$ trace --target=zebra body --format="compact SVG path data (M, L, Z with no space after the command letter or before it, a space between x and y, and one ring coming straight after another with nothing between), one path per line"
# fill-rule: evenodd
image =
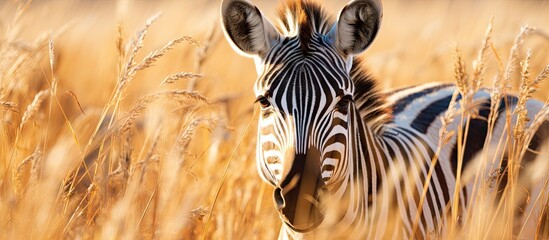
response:
M362 68L359 61L353 57L367 48L376 36L381 20L381 3L374 0L353 0L342 10L337 21L328 16L317 4L307 1L289 1L279 12L279 24L276 29L253 4L245 0L224 0L221 9L223 27L228 40L239 53L254 58L259 76L254 89L261 111L258 124L257 167L261 177L275 188L273 198L283 224L280 238L304 239L319 229L330 229L338 225L338 231L357 238L373 239L390 238L425 238L434 233L439 235L448 218L448 208L453 201L458 166L457 137L452 138L440 152L420 214L418 208L420 195L439 142L440 118L446 111L457 88L450 84L429 84L387 92L377 90L375 82ZM487 90L477 92L472 100L479 102L478 116L470 121L466 147L463 156L463 169L467 168L475 155L483 148L488 129L486 121L490 113L491 99ZM497 144L507 121L505 114L499 114L490 145ZM466 209L473 189L469 183L459 191L460 209ZM496 110L502 112L514 108L517 99L508 95ZM543 104L531 100L527 105L532 119ZM465 123L458 118L448 127L450 131ZM386 224L395 218L402 219L391 226ZM536 146L546 137L537 135ZM414 223L418 214L417 229L414 233ZM498 168L500 162L494 162L493 167Z

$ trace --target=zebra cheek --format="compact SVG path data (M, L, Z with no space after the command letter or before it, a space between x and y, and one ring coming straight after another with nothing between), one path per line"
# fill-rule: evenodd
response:
M337 180L337 176L339 175L336 171L339 167L339 165L344 164L346 154L348 146L348 134L347 121L345 121L348 115L337 112L332 124L332 129L326 139L328 139L324 144L322 160L321 165L321 171L322 179L327 185L331 185L335 181Z
M256 159L256 163L258 170L259 174L262 178L264 180L275 187L280 179L280 175L282 171L283 154L282 156L279 142L268 126L266 127L260 124L257 138Z

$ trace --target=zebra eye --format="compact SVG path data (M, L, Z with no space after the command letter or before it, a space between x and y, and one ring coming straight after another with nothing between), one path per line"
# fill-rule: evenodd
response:
M343 113L347 113L349 105L352 100L351 96L347 95L343 97L342 97L337 104L337 106L336 106L338 111Z
M267 108L271 105L269 101L266 97L261 96L255 101L258 102L259 102L262 108Z

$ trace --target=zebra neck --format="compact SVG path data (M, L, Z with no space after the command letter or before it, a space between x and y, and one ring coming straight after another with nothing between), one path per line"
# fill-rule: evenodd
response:
M382 148L382 144L380 139L372 128L368 123L363 122L361 118L357 118L357 124L358 128L355 133L353 139L355 142L351 145L356 146L351 149L354 160L352 166L353 170L351 176L359 181L362 181L361 185L363 186L365 197L369 198L375 195L379 186L381 183L381 174L387 158Z
M349 157L348 173L346 178L342 187L341 195L336 201L340 202L342 207L345 212L341 212L341 221L349 225L362 226L365 227L351 228L358 232L356 236L370 236L375 230L369 228L376 225L372 222L379 214L378 209L385 209L378 200L378 194L381 189L385 174L384 170L387 165L387 156L382 147L382 140L378 137L373 129L358 116L358 111L354 111L357 117L351 117L354 121L351 125L357 126L351 129L351 133L349 139L350 146L347 153ZM371 209L376 211L368 211Z

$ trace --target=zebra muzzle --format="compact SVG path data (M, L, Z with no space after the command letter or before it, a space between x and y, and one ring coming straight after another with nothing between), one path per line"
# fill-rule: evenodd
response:
M297 154L290 170L285 179L274 191L274 199L275 205L286 225L295 231L300 232L308 232L320 225L324 219L324 199L328 196L329 192L321 177L320 170L320 161L319 154Z

